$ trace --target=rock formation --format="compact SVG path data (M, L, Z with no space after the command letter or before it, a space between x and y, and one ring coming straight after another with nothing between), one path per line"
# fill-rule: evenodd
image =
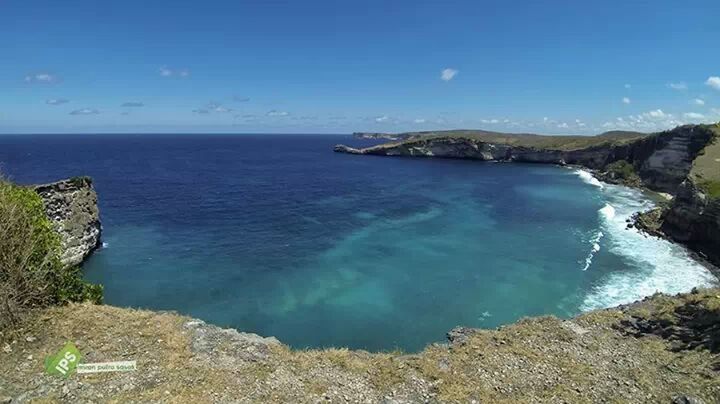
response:
M720 199L712 199L699 190L692 180L688 179L680 185L672 205L662 217L661 231L672 239L686 245L695 251L699 252L715 265L720 266Z
M62 251L61 260L66 266L78 265L95 250L100 244L101 224L99 218L99 212L97 204L97 196L90 178L86 177L78 177L42 185L37 185L33 187L43 200L47 216L53 223L61 238Z
M53 402L162 402L405 403L602 403L617 402L650 403L718 403L720 392L720 289L710 289L676 296L657 295L629 305L586 313L567 321L552 317L527 318L492 331L459 327L448 334L449 344L432 344L419 353L373 353L348 349L293 350L274 339L222 328L168 312L152 312L106 306L78 304L47 309L33 327L27 327L17 339L0 342L0 403ZM88 363L137 360L137 371L90 375L73 374L67 378L49 376L43 372L43 359L72 340Z
M446 136L412 137L405 141L389 143L361 149L340 145L334 147L335 152L363 155L451 158L496 161L579 165L593 170L600 180L632 186L641 186L654 191L677 195L668 211L663 215L662 234L689 247L705 256L716 265L720 265L720 200L710 198L696 187L690 174L695 160L716 137L720 131L716 126L704 125L686 125L665 132L639 137L626 136L625 141L599 136L585 147L573 147L578 137L568 137L564 145L561 137L552 137L556 144L551 147L537 147L537 136L530 135L492 134L488 136Z

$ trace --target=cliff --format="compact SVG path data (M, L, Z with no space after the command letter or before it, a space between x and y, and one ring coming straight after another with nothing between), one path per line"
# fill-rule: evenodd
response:
M720 199L712 198L698 188L692 180L689 179L682 183L671 206L661 218L660 229L662 233L700 253L715 265L720 266Z
M53 223L61 238L62 249L61 260L65 265L70 266L79 264L95 250L100 244L101 226L97 201L97 196L90 178L86 177L78 177L47 184L33 186L34 190L40 195L43 200L46 213L48 217Z
M224 329L168 312L153 312L84 304L52 308L43 312L13 340L0 340L0 402L275 402L300 403L333 402L410 403L547 403L623 402L644 403L711 403L720 401L720 288L671 297L660 295L630 305L587 313L568 321L551 317L529 318L496 330L457 328L448 334L449 344L433 344L418 354L372 353L344 349L292 350L275 339ZM136 372L72 375L66 379L44 373L43 360L48 355L53 355L71 340L82 354L84 363L137 360Z
M485 132L471 135L461 134L427 136L360 149L339 145L334 147L335 152L362 155L450 158L493 161L579 165L591 169L600 180L642 187L655 191L677 195L668 211L662 215L662 234L703 254L713 263L720 266L720 227L718 202L719 198L696 184L704 184L706 188L720 192L720 145L716 140L720 131L716 125L687 125L651 135L643 135L632 132L612 132L592 137L520 135Z

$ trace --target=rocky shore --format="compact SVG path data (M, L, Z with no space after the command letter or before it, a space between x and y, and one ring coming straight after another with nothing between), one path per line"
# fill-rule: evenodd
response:
M458 328L448 333L448 344L433 344L418 354L372 353L343 349L293 350L274 339L212 326L198 320L166 312L154 312L84 304L47 309L25 325L14 339L0 341L0 402L135 402L146 403L171 402L398 403L586 403L615 402L650 403L720 403L720 289L708 289L673 297L658 295L630 305L587 313L568 321L550 317L529 318L495 330ZM121 373L75 374L66 379L44 373L43 358L54 354L68 341L75 343L86 363L137 360L137 371Z
M575 403L616 402L659 403L720 403L720 289L710 289L674 296L656 295L629 305L586 313L567 321L551 317L527 318L493 331L459 327L448 332L448 343L432 344L419 353L372 353L345 349L293 350L274 338L225 329L170 312L157 312L84 304L47 308L27 320L15 333L0 336L0 403L51 402L234 402L485 403ZM580 150L546 150L528 146L489 143L471 139L441 138L414 140L358 150L338 145L335 151L356 154L438 157L583 165L605 180L675 194L670 206L638 215L634 225L650 233L680 240L710 258L717 252L718 204L696 182L699 178L693 175L693 162L710 142L701 128L684 127L666 133L619 144L596 145ZM34 187L42 197L48 214L63 239L63 261L69 265L79 263L99 246L101 229L97 206L97 196L89 178L77 178ZM55 353L69 340L79 348L84 362L137 361L137 371L121 373L75 374L65 379L44 372L44 358Z
M720 149L720 128L716 125L686 125L667 131L638 137L635 133L620 137L605 138L601 135L588 140L586 144L577 144L577 137L568 137L564 144L561 137L553 137L553 143L543 147L537 136L527 135L453 136L412 137L408 140L359 149L343 145L335 145L334 152L361 155L469 159L483 161L491 161L577 165L591 170L602 181L627 185L669 194L674 197L671 203L659 216L657 228L654 233L686 245L716 266L720 266L720 200L698 185L700 178L694 171L696 161L711 149ZM720 180L720 158L709 162L706 170L714 183ZM705 174L704 181L709 180Z
M52 222L61 238L62 249L61 260L65 265L70 266L79 264L100 246L101 226L97 201L97 194L89 177L77 177L47 184L33 186L34 190L40 195L43 200L46 213L48 217Z

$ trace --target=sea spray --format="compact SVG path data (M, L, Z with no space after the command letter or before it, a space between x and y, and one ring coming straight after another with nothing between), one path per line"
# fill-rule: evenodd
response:
M592 245L591 251L588 255L585 260L585 264L582 270L587 271L590 267L592 263L593 258L596 253L600 251L600 241L604 235L602 231L598 231L594 237L589 241Z
M635 229L627 229L627 221L634 213L652 208L655 204L637 190L621 186L606 184L603 195L606 201L605 206L599 210L600 224L601 231L605 234L604 245L612 253L622 257L627 264L625 269L612 272L603 277L588 293L581 306L583 311L614 306L631 302L653 294L657 292L674 293L686 292L697 286L711 286L717 281L708 270L698 262L694 261L683 247L655 237L647 237Z
M591 185L595 186L599 188L604 188L604 185L589 172L585 170L579 169L578 169L573 172L580 177L582 181Z

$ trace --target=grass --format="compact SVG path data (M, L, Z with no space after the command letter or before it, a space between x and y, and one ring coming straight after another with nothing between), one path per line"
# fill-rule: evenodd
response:
M707 125L715 134L711 143L706 146L695 160L691 171L691 175L699 188L703 190L706 195L715 200L720 199L720 123L713 125Z
M0 179L0 332L13 332L20 320L33 310L56 304L87 300L98 302L102 301L102 286L85 283L78 267L66 267L60 262L61 244L60 239L46 215L42 199L31 189L18 186Z
M568 151L611 144L616 145L626 144L646 136L644 133L619 131L608 132L595 136L560 136L528 134L522 133L515 134L476 130L450 130L446 131L416 132L405 133L398 135L408 141L437 138L461 138L526 147Z
M210 401L287 402L349 401L380 402L391 396L394 401L466 403L471 401L507 403L526 402L669 402L676 393L690 394L710 402L719 393L715 366L719 356L703 349L672 351L668 342L655 336L636 338L625 335L617 327L622 320L635 316L679 325L678 308L691 305L717 313L720 309L720 288L679 297L657 296L623 311L614 309L591 312L570 322L551 317L525 319L497 330L482 330L469 336L466 343L452 346L432 345L418 354L388 353L371 353L340 348L311 350L295 350L283 345L275 345L265 360L248 360L234 355L221 341L203 356L194 351L193 336L182 326L189 318L174 314L83 304L49 308L24 323L22 335L33 335L38 339L28 343L24 338L7 342L11 350L0 362L0 374L7 375L0 383L0 391L13 396L39 385L45 386L43 397L67 402L61 391L64 386L77 386L71 392L82 401L201 402ZM53 353L68 340L74 341L88 361L137 360L139 370L131 374L103 374L76 376L82 387L43 375L41 365L43 357Z

